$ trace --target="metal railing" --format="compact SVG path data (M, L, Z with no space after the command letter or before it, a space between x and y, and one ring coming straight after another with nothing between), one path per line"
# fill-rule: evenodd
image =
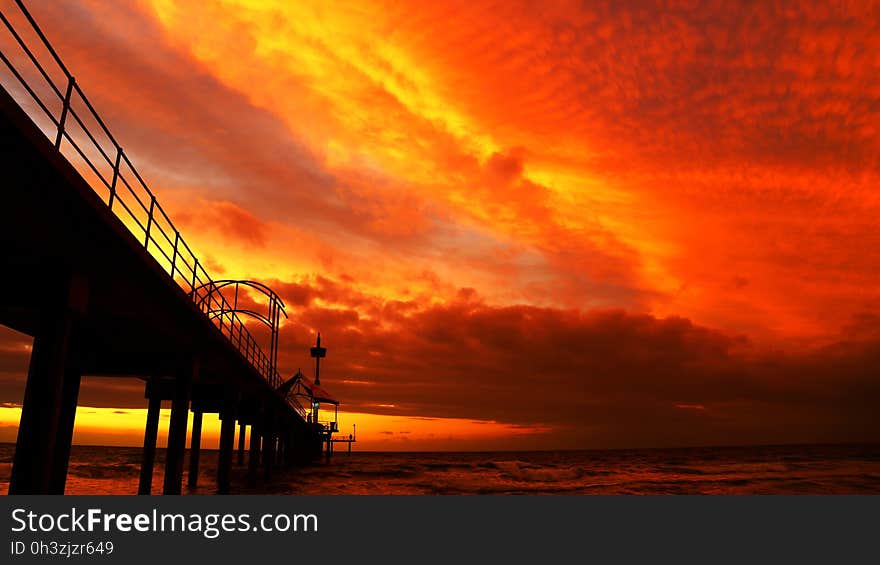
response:
M0 9L0 20L10 35L6 42L21 51L16 58L0 44L0 58L12 76L0 77L3 88L18 102L33 121L54 144L56 149L77 169L83 178L166 272L242 355L275 390L284 382L221 290L215 288L214 282L120 145L21 0L15 0L25 22L17 30L7 14ZM304 418L305 410L298 401L288 398L287 402ZM28 99L37 106L29 108ZM43 52L39 58L35 51Z

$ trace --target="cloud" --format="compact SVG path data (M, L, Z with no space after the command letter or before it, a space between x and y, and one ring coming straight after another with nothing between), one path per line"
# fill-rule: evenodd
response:
M525 425L544 425L555 429L555 441L570 445L633 445L736 442L815 441L878 438L880 428L871 423L871 407L880 397L880 388L874 375L880 364L880 341L861 330L857 339L846 329L833 344L794 353L768 349L745 337L698 325L682 317L661 318L614 309L583 311L518 305L493 307L465 292L460 300L440 304L416 303L401 311L375 300L368 308L359 296L359 311L337 304L332 310L308 305L294 310L282 333L281 366L310 366L306 356L310 331L320 330L330 353L321 373L326 386L344 400L349 410L412 416L472 418ZM697 428L684 415L698 412L705 418Z
M191 208L177 211L176 217L183 228L190 226L209 231L216 237L222 240L240 243L247 247L265 247L268 237L268 226L248 211L231 202L225 201L199 202Z
M326 157L323 166L333 179L329 198L352 213L337 216L309 208L338 232L353 230L382 246L384 257L405 256L410 277L427 259L446 282L462 278L496 300L562 307L615 306L680 315L731 331L753 333L763 339L822 339L876 296L876 247L853 244L874 239L876 166L880 149L876 119L877 64L868 54L876 51L876 21L859 6L830 8L810 2L786 11L771 3L746 3L734 10L708 5L697 8L648 2L637 5L558 3L537 10L527 2L444 3L417 8L379 3L316 17L320 9L305 1L294 8L241 6L231 12L209 6L183 13L157 6L153 11L175 46L192 53L204 70L283 122L307 146ZM203 33L189 33L191 20L204 25ZM377 262L383 258L360 250L360 257ZM454 13L457 26L448 26L448 13Z

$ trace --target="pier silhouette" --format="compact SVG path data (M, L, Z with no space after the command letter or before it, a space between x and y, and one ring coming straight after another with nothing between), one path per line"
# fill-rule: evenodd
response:
M338 400L300 373L285 383L276 368L280 320L285 315L283 300L269 288L256 281L214 280L199 260L23 3L18 0L16 13L0 13L2 41L0 47L0 173L3 179L0 231L4 270L0 279L0 323L34 338L9 489L10 494L63 494L82 375L142 378L148 403L139 493L151 493L161 401L172 402L162 493L181 494L189 410L193 413L188 478L190 487L197 486L203 413L218 413L221 421L217 491L230 492L236 428L239 432L237 464L247 466L247 480L253 485L271 478L274 468L320 460L324 448L329 458L336 421L318 421L318 407L325 402L338 407ZM243 321L252 318L268 327L272 339L265 351ZM238 306L241 289L265 298L266 313ZM250 426L250 443L243 441Z

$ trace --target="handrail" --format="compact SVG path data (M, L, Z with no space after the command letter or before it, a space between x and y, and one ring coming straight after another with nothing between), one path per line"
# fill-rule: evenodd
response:
M223 294L171 220L169 216L73 76L21 0L14 0L27 22L24 26L37 35L32 46L0 9L0 21L25 57L15 65L11 53L4 53L0 44L0 59L10 71L10 75L0 76L0 85L15 99L15 93L10 91L17 82L38 106L35 117L26 105L19 102L34 122L54 144L56 148L74 167L119 220L123 223L172 280L184 291L199 309L273 389L277 389L283 381L275 368ZM60 72L66 82L63 86L56 83L44 65L54 63L55 70ZM299 401L288 397L285 401L304 418L306 413ZM33 51L40 46L52 57L44 63ZM98 126L98 132L90 130L86 123L92 119ZM61 106L57 116L50 108L60 102ZM39 126L43 118L49 118L49 128ZM32 68L24 70L21 63L31 63ZM111 169L105 174L101 169L106 165ZM98 138L102 135L107 139L103 145ZM89 157L90 153L99 159L96 163ZM222 312L217 316L210 315L216 311Z

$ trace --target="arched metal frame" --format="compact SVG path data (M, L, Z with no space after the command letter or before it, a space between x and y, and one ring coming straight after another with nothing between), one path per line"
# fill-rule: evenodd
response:
M228 314L237 314L246 315L255 319L267 326L271 330L270 357L270 364L273 375L277 370L277 360L281 314L287 319L284 302L271 288L258 281L225 279L208 282L196 288L196 292L203 289L207 290L201 297L197 303L200 307L205 303L212 304L211 298L214 293L231 286L235 287L231 310L223 308L224 301L220 301L221 309L206 310L209 317L221 317L221 325L223 317ZM245 287L256 290L269 299L267 313L262 313L249 309L237 307L240 287Z

